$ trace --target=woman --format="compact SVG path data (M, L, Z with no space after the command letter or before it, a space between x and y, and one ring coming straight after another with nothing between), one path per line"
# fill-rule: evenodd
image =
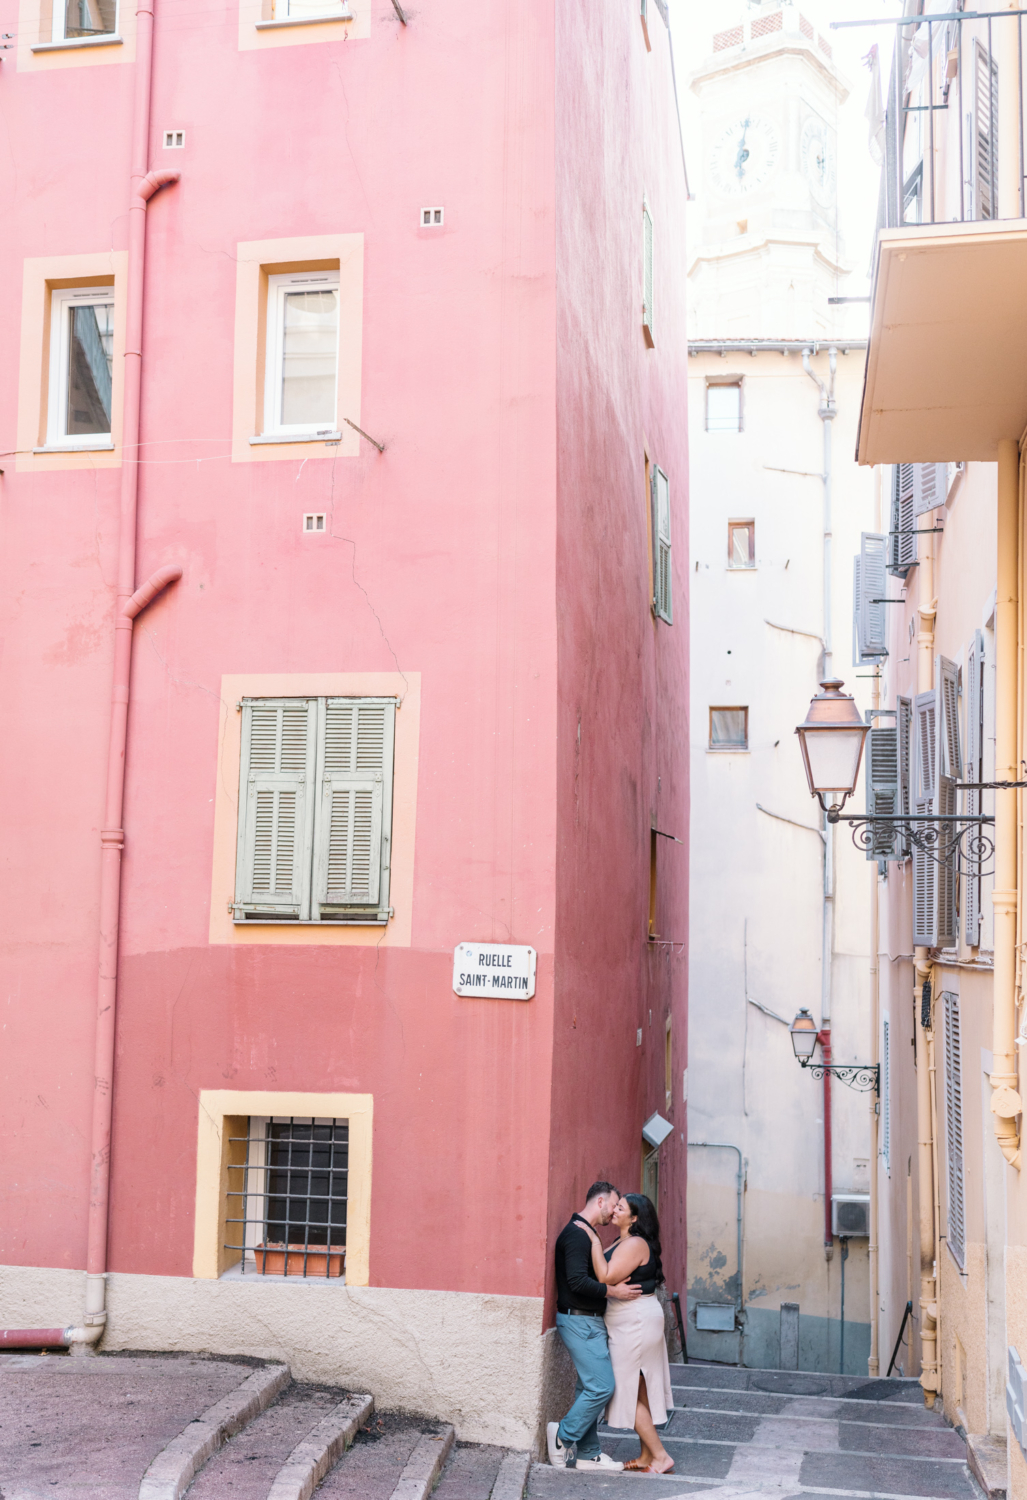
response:
M669 1363L665 1339L663 1310L655 1292L664 1279L660 1257L659 1225L656 1211L648 1197L631 1193L620 1198L610 1220L620 1231L619 1241L604 1255L598 1236L589 1228L595 1277L608 1286L626 1282L642 1286L642 1295L635 1300L607 1303L606 1323L616 1388L606 1412L606 1422L613 1427L634 1427L642 1445L639 1457L625 1464L625 1471L665 1474L673 1471L674 1463L659 1439L655 1424L666 1424L672 1404Z

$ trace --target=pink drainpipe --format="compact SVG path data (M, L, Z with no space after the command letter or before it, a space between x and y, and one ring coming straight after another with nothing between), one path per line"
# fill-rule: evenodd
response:
M179 180L176 171L148 171L153 32L152 0L139 0L136 16L136 53L128 240L127 303L119 541L111 721L104 821L101 831L101 870L99 956L87 1248L85 1312L82 1328L0 1330L0 1348L70 1346L73 1353L90 1354L102 1335L106 1321L105 1299L120 902L121 859L124 842L122 820L133 620L165 586L182 576L181 566L163 566L137 591L135 581L146 215L147 202L160 188Z

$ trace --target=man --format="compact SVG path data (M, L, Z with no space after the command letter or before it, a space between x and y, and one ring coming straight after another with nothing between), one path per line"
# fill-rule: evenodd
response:
M561 1422L547 1424L548 1453L552 1466L618 1472L624 1467L599 1449L598 1420L614 1392L615 1384L604 1319L607 1298L630 1301L641 1294L641 1286L623 1284L606 1287L592 1275L591 1242L581 1221L595 1228L608 1224L620 1194L610 1182L598 1181L589 1188L583 1211L575 1213L556 1241L557 1328L577 1371L574 1402Z

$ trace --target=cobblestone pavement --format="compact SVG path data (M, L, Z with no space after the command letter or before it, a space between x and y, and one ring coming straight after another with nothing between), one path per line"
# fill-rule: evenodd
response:
M857 1500L979 1500L979 1492L966 1467L963 1442L938 1413L925 1411L918 1384L903 1380L869 1380L691 1364L671 1367L677 1405L664 1437L676 1465L672 1476L600 1475L533 1465L525 1494L532 1500L622 1500L632 1492L653 1500L696 1494L707 1500L797 1500L801 1496L850 1496ZM211 1405L235 1392L261 1362L184 1356L102 1355L95 1359L5 1354L0 1357L0 1500L137 1500L141 1478L155 1456ZM295 1447L347 1393L332 1387L289 1383L268 1407L208 1461L188 1489L187 1500L265 1500L275 1476ZM419 1438L438 1424L404 1414L374 1412L316 1493L319 1500L391 1500ZM491 1500L505 1449L457 1443L434 1492L436 1500ZM602 1445L612 1456L626 1460L639 1451L635 1435L605 1430Z

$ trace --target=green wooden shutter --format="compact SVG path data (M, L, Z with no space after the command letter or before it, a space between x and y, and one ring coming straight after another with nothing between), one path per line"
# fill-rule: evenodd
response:
M659 467L652 468L651 489L653 520L653 607L655 614L669 624L673 624L671 549L671 527L668 477Z
M395 700L334 698L321 701L317 776L321 786L315 827L314 915L318 920L385 920L388 914L395 710Z
M315 762L316 699L247 699L242 704L242 735L235 910L235 920L305 920L309 918L313 806L312 790Z
M654 345L654 323L653 224L647 204L643 202L643 326L649 345Z

